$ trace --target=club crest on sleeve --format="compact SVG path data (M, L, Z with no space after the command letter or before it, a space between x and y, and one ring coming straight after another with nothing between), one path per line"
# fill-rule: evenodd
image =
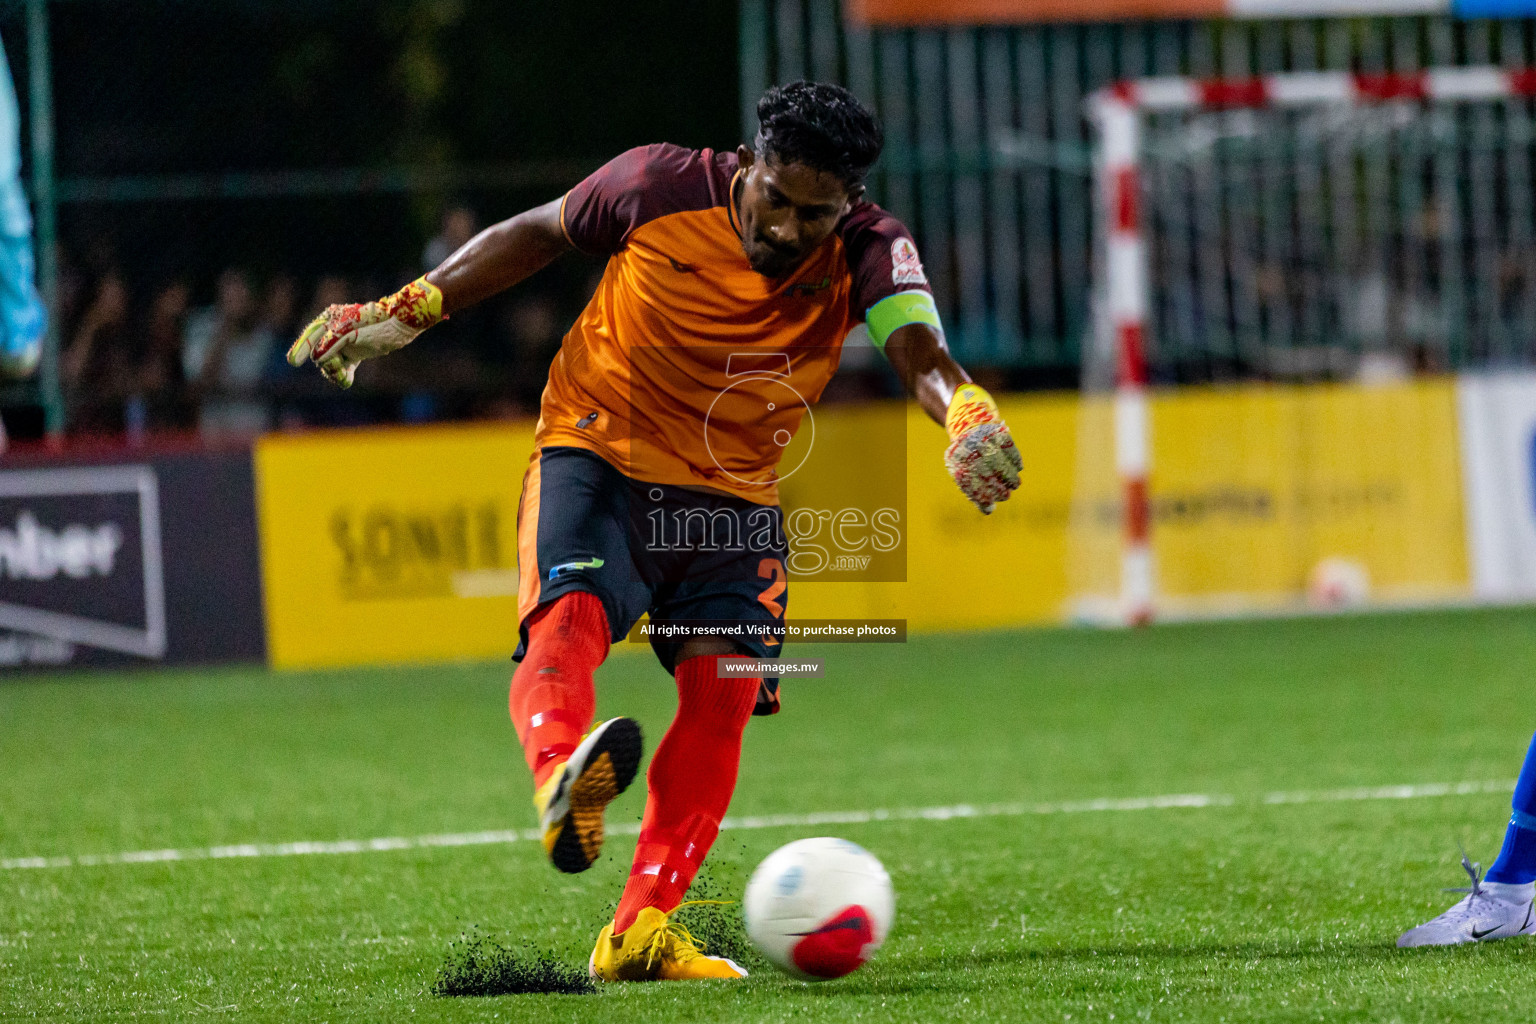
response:
M900 237L893 241L891 248L892 268L892 280L895 285L924 285L928 283L915 246L910 238Z

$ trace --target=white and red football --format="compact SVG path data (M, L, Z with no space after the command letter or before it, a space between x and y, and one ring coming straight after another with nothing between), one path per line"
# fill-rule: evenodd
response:
M894 920L894 896L889 876L877 858L855 843L835 838L808 838L791 843L773 852L760 864L747 885L744 904L746 928L753 943L766 958L794 977L814 981L843 977L863 965L883 943Z

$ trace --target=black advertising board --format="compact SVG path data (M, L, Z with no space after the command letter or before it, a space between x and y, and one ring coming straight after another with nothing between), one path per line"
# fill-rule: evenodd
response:
M73 666L258 661L266 657L251 458L248 451L158 453L141 458L60 460L10 459L0 462L0 671Z

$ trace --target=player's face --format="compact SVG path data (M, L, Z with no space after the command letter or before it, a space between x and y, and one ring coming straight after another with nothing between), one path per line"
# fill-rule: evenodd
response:
M863 189L851 189L837 176L796 163L782 163L772 158L758 159L744 146L738 150L742 172L742 184L738 209L743 250L753 270L773 279L790 273L831 234Z

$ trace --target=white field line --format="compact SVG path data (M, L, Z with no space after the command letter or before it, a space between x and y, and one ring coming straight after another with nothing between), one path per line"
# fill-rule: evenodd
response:
M1273 792L1243 799L1227 794L1176 794L1129 798L1107 798L1048 803L1020 802L727 817L721 824L722 831L901 821L944 821L956 819L1141 811L1181 808L1229 807L1239 804L1279 805L1407 799L1511 793L1513 780L1409 785L1307 791ZM0 859L0 870L82 867L159 862L347 854L427 848L505 844L541 840L541 830L532 828L354 840L243 844L200 848L150 850L100 854ZM637 822L610 826L609 834L634 835L640 830Z

